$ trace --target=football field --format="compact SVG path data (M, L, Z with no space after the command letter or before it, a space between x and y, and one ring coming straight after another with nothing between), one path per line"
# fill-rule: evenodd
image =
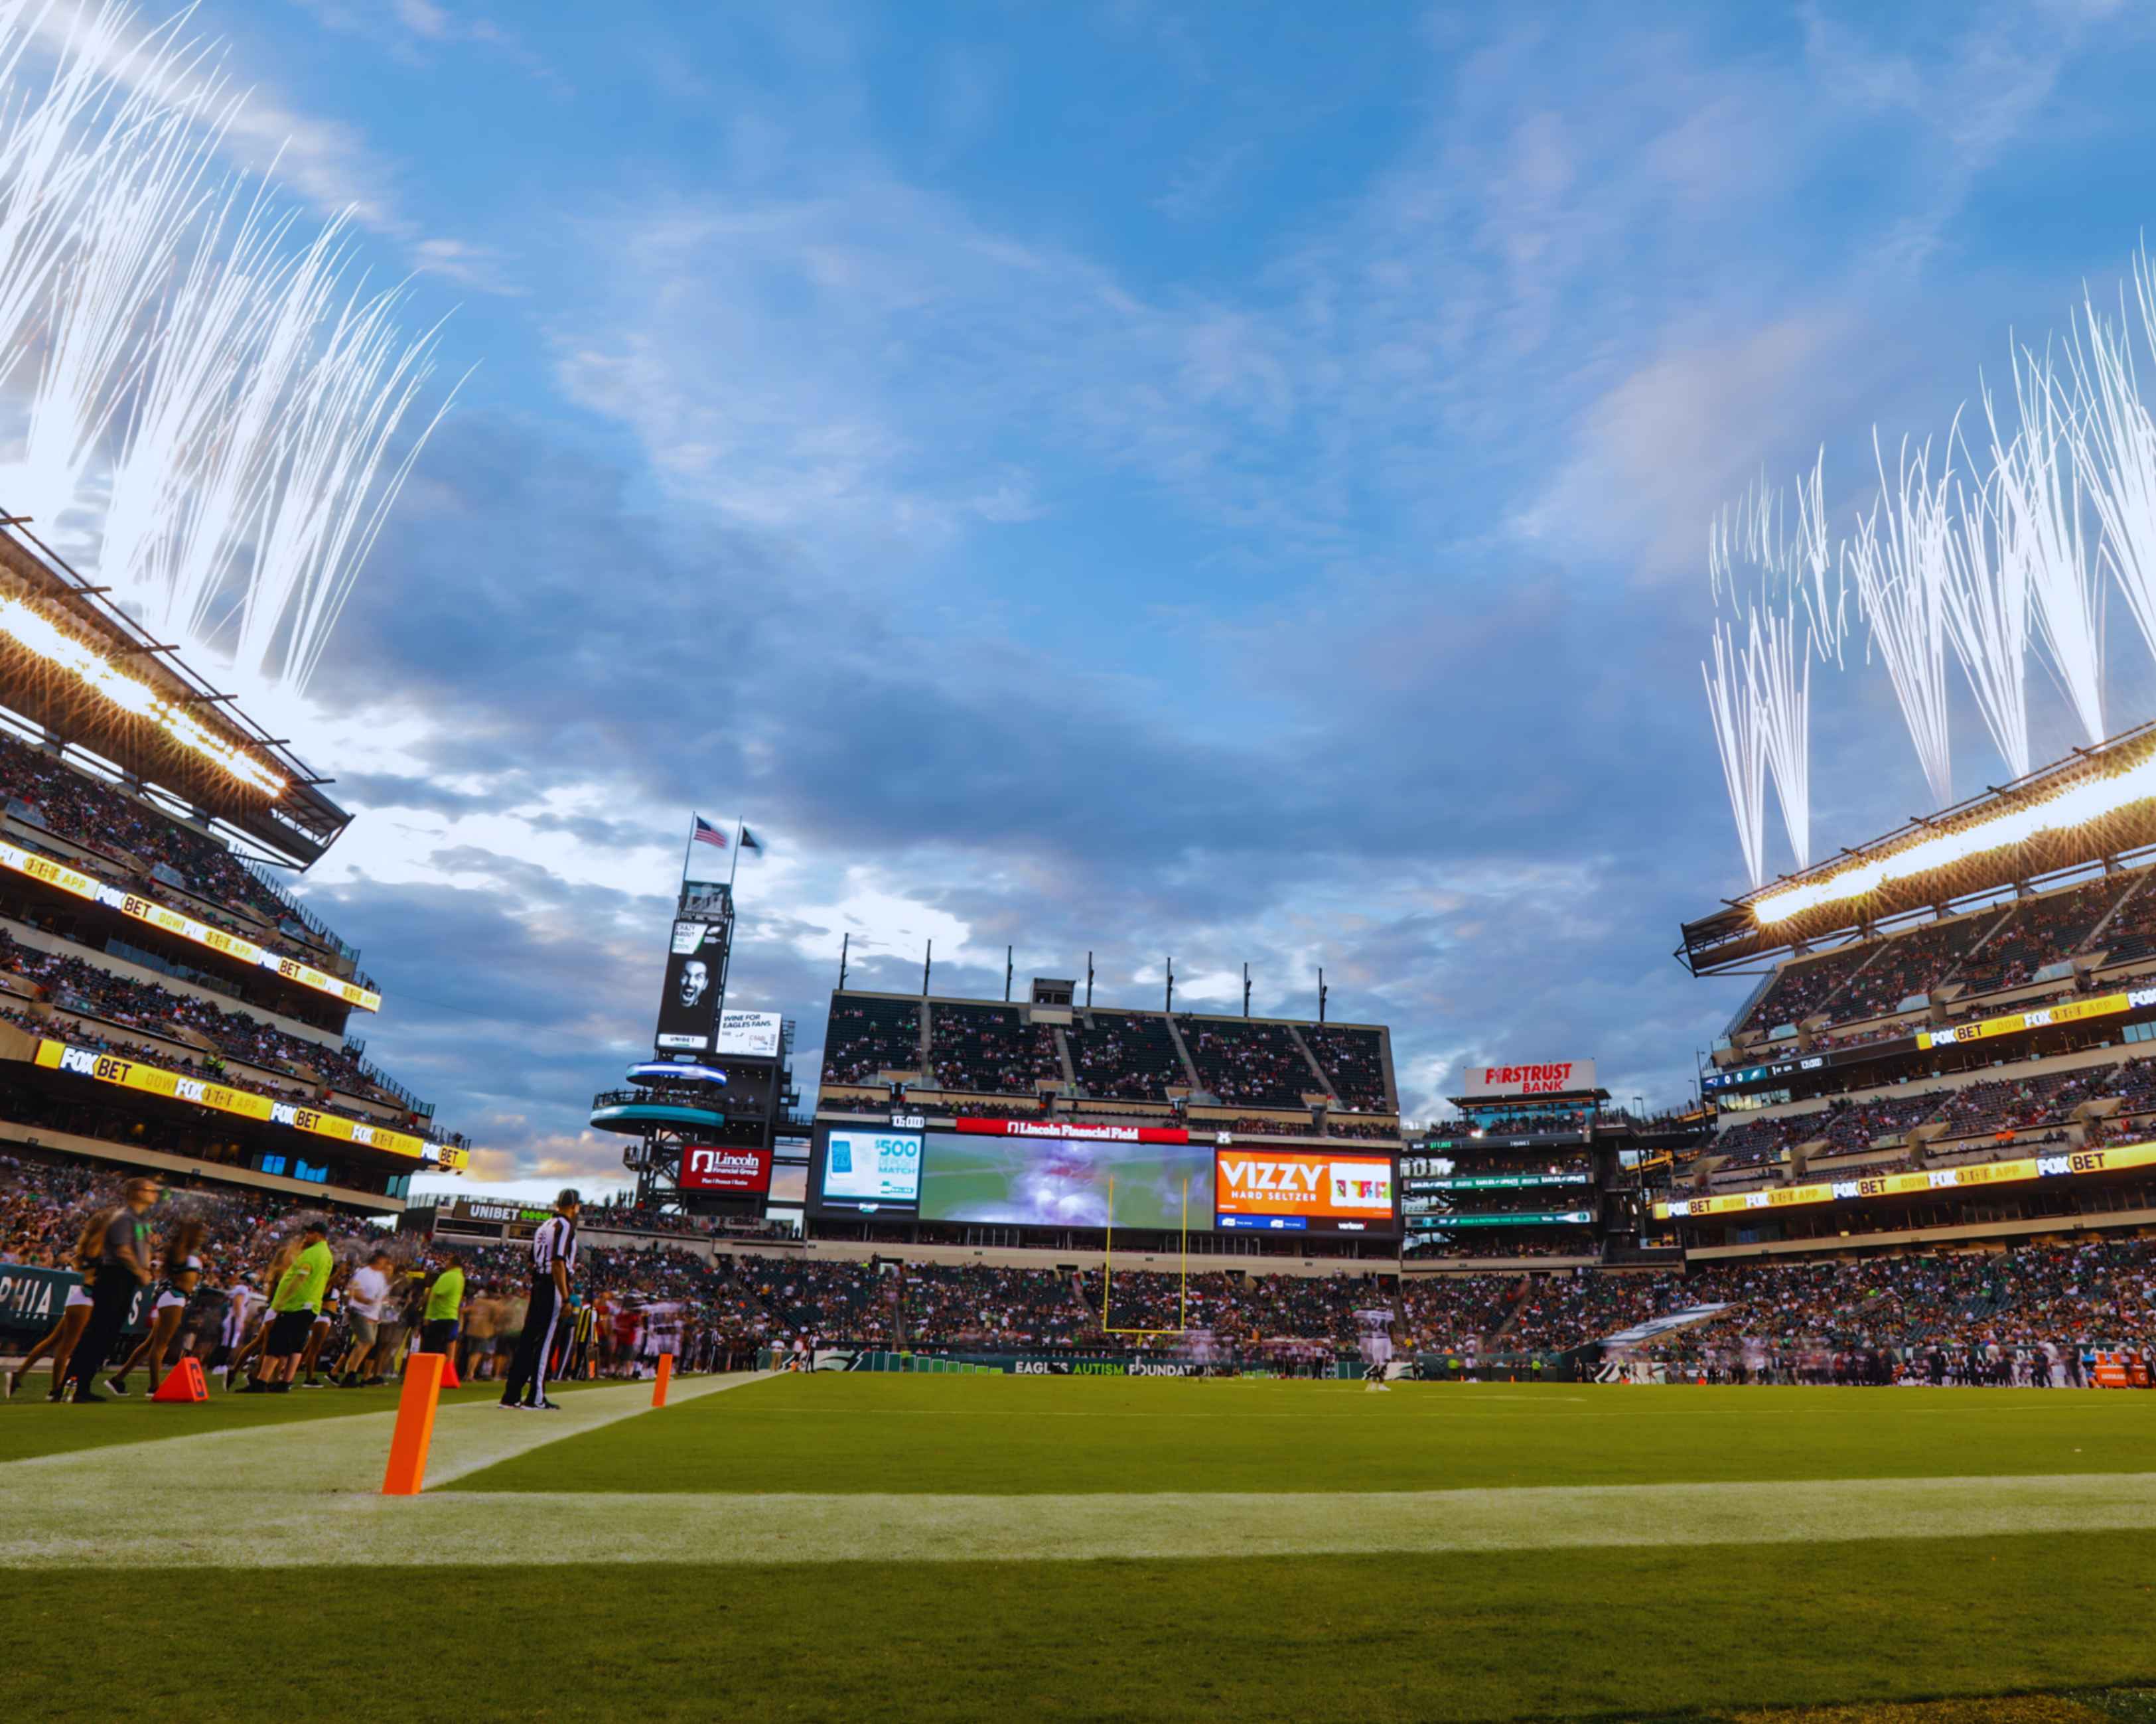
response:
M444 1403L423 1497L377 1496L392 1419L388 1393L217 1400L203 1408L0 1406L0 1562L10 1569L18 1651L0 1682L11 1715L90 1718L325 1716L362 1707L402 1718L1399 1719L1732 1717L1772 1707L1939 1701L1910 1718L2155 1716L2134 1689L2156 1683L2156 1410L2131 1393L1400 1385L1385 1396L1344 1383L829 1374L685 1380L656 1414L642 1384L580 1388L557 1414L503 1414L482 1391Z

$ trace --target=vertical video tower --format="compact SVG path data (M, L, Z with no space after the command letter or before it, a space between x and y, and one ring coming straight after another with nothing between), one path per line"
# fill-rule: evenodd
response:
M634 1064L626 1073L628 1087L594 1096L590 1120L593 1128L626 1137L623 1164L635 1175L638 1205L747 1218L761 1216L768 1200L777 1131L798 1101L790 1080L793 1024L769 1012L724 1010L735 916L732 887L726 883L684 880L672 921L649 1060Z

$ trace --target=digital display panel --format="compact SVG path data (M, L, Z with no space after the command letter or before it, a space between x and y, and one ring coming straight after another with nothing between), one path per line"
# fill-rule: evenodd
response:
M1171 1231L1183 1229L1206 1229L1213 1219L1213 1152L1210 1147L1043 1137L1006 1137L937 1131L927 1134L919 1212L924 1219L1053 1227L1105 1228L1110 1224L1110 1182L1113 1179L1113 1227Z
M764 1148L684 1144L677 1178L677 1188L683 1192L760 1193L769 1190L773 1161L771 1152Z
M1390 1157L1235 1147L1215 1152L1214 1206L1216 1226L1224 1230L1394 1233L1394 1168Z
M783 1018L778 1013L729 1009L720 1013L715 1050L717 1054L775 1059L780 1054Z
M674 923L654 1046L661 1055L675 1053L706 1054L713 1051L718 1003L724 988L727 931L726 924L681 918Z
M822 1209L858 1213L912 1212L918 1200L921 1184L922 1134L886 1129L844 1127L830 1129L814 1165L817 1176L815 1205Z

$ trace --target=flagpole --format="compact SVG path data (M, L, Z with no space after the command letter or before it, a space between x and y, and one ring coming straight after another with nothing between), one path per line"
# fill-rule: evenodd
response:
M696 815L692 809L692 820L690 834L685 845L684 860L681 874L681 884L685 885L687 882L687 870L692 856L695 838Z
M742 834L745 829L745 818L737 818L737 829L730 868L728 885L730 899L737 870Z

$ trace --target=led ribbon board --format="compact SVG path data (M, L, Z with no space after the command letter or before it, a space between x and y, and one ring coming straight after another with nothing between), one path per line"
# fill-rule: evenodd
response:
M1916 1038L1919 1049L1973 1042L2027 1029L2066 1024L2087 1019L2118 1015L2156 1004L2156 988L2146 988L2072 1001L2061 1004L1919 1033Z
M69 866L8 843L0 842L0 865L244 962L271 971L289 981L332 996L360 1010L379 1011L381 995L176 911L138 894L125 892Z
M1681 1219L1812 1205L1845 1200L1957 1190L2061 1176L2083 1176L2156 1165L2156 1142L2143 1142L1913 1172L1856 1178L1708 1198L1656 1201L1652 1207L1655 1218Z
M76 1074L137 1092L180 1101L228 1115L282 1125L317 1136L439 1164L444 1170L462 1171L469 1163L469 1152L454 1147L433 1144L420 1137L311 1108L275 1101L260 1094L181 1075L163 1068L45 1039L39 1039L33 1061L39 1067Z

